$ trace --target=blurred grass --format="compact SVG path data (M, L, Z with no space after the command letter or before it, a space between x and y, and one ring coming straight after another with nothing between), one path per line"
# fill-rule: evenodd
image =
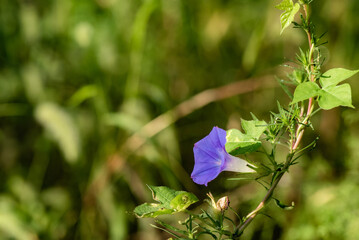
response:
M239 117L248 118L251 111L265 120L269 111L275 109L277 97L283 102L288 101L280 89L267 85L251 92L211 103L198 110L185 114L158 134L150 138L140 129L153 119L202 91L251 78L259 78L287 70L277 66L294 58L298 45L306 49L305 36L292 29L279 36L279 12L273 6L278 2L261 0L255 1L241 0L211 1L149 0L45 1L0 0L0 228L0 239L164 239L163 235L150 227L147 220L138 221L131 212L135 206L150 198L144 184L165 185L173 188L193 191L203 197L208 189L196 185L188 178L193 166L192 146L215 125L225 128L239 126ZM267 210L273 219L262 216L246 232L247 239L358 239L357 218L359 170L358 157L358 111L349 109L340 109L322 113L321 118L312 119L321 137L317 150L304 157L291 176L284 180L278 194L284 200L297 202L295 211L283 212L273 206ZM328 43L323 50L328 53L325 68L338 67L359 69L359 16L359 2L355 0L331 1L315 0L313 10L313 19L319 33L327 31ZM229 191L233 199L233 207L239 207L241 213L247 212L263 194L263 190L255 184L233 183L220 178L209 185L211 192L218 194ZM359 106L357 77L352 79L354 105ZM141 148L132 149L127 140L132 139L145 142ZM137 138L128 138L136 133Z

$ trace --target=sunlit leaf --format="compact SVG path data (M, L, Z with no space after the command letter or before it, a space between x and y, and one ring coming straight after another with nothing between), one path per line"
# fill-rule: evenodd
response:
M175 209L177 211L182 211L186 209L192 204L198 201L197 197L194 194L182 191L182 193L177 194L177 196L172 199L170 203L171 208Z
M351 88L349 84L344 84L337 86L336 85L341 82L351 77L359 72L359 70L349 70L341 68L335 68L329 70L322 75L320 79L320 83L322 87L319 93L318 103L321 108L327 110L340 106L353 107L352 103Z
M357 73L359 72L359 70L349 70L341 68L333 68L335 69L331 69L324 73L320 79L320 83L323 88L336 85L341 82L351 77Z
M162 186L148 186L152 192L152 198L159 203L145 203L139 206L134 209L134 213L139 217L150 217L154 218L160 215L169 214L173 214L173 213L182 211L188 208L192 204L198 201L197 197L193 194L188 192L182 191L178 191Z
M226 137L227 141L225 147L227 152L232 155L236 155L243 154L256 151L261 145L261 141L259 141L259 137L260 137L267 127L265 121L257 121L253 120L251 121L247 121L242 119L242 127L245 133L243 133L236 129L231 129L227 131L227 135Z
M249 136L253 138L254 139L258 139L266 129L267 128L266 123L265 121L261 121L249 120L251 121L243 120L242 118L241 123L242 127L247 136Z
M292 22L293 21L296 14L299 10L300 9L300 5L297 3L293 4L293 1L291 0L283 0L281 3L276 6L277 9L284 10L280 17L281 25L281 35L283 32Z
M168 214L172 214L174 211L173 209L169 209L165 208L162 204L150 203L145 203L141 205L136 207L134 210L134 212L137 216L141 218L145 217L149 217L154 218L160 215Z
M320 88L316 83L312 82L306 82L298 85L295 90L294 95L293 101L290 103L293 104L316 96L319 94Z
M250 137L240 132L239 130L235 129L231 129L227 131L227 137L226 150L229 154L234 155L244 154L247 153L256 151L261 145L261 142Z
M328 110L339 106L345 106L355 108L352 104L351 88L349 84L341 84L343 85L335 86L331 86L324 88L320 91L320 96L318 101L319 105L322 109Z

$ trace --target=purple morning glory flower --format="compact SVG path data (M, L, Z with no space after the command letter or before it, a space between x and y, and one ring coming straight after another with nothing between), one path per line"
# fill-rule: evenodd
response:
M208 135L201 140L196 143L195 144L193 149L194 153L195 163L194 168L192 172L191 177L195 183L207 186L208 182L212 181L214 179L223 171L246 172L254 172L254 170L247 166L248 164L245 160L232 156L225 151L226 137L226 131L218 127L213 127L213 128L209 135Z

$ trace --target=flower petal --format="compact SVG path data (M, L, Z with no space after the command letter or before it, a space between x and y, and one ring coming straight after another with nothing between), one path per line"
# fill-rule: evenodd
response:
M208 182L212 181L214 179L218 176L220 172L218 168L212 167L214 168L209 168L201 172L196 174L192 174L191 178L192 178L194 182L198 184L207 186Z
M192 172L191 177L195 183L206 185L211 181L217 177L222 171L247 172L255 172L245 160L232 156L226 152L225 148L226 140L226 131L215 126L210 133L210 134L205 137L194 145L193 151L194 151L195 164Z
M205 184L207 187L207 183L217 177L221 171L222 165L222 158L219 154L217 157L213 157L212 155L205 151L195 146L193 150L194 151L195 161L195 165L192 173L191 176L194 182L198 184Z
M228 154L224 148L226 141L226 131L217 127L214 127L208 136L197 142L193 148L195 160L195 165L191 176L194 182L198 184L203 184L207 186L208 182L216 178L223 169L224 164Z
M242 172L242 173L244 172L251 173L249 172L254 172L256 171L248 166L254 167L254 166L250 164L245 160L228 154L228 155L225 160L225 162L222 169L223 171Z
M214 157L218 157L218 152L223 150L225 146L226 140L226 131L217 127L213 127L212 131L205 137L196 143L195 142L195 146L205 151L209 154L210 154Z

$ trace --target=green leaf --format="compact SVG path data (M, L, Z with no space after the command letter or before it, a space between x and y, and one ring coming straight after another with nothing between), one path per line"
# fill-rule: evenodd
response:
M349 84L344 84L337 86L336 85L341 82L351 77L359 72L359 70L349 70L341 68L335 68L329 70L322 75L320 79L320 83L322 88L319 92L319 96L318 103L321 108L326 110L331 109L335 107L341 106L354 107L352 104L351 89Z
M231 129L227 131L226 137L227 141L225 147L227 152L232 155L236 155L248 153L256 151L261 145L261 141L259 141L259 138L267 128L265 121L258 121L254 120L250 121L242 120L242 127L245 133L243 133L236 129Z
M357 73L359 72L359 70L349 70L341 68L335 68L329 70L322 75L320 79L320 83L323 88L329 87L330 86L334 86L343 81L351 77Z
M170 205L171 202L174 197L175 199L177 191L174 190L167 187L161 186L152 186L148 185L149 188L152 192L152 198L157 201L161 203L164 207L169 208L171 208Z
M261 145L261 141L255 140L241 133L238 129L232 129L227 131L227 142L225 146L227 152L232 155L236 155L248 153L256 151Z
M162 206L164 205L152 203L145 203L141 205L136 207L134 210L134 212L137 216L141 218L146 217L150 217L154 218L160 215L168 214L172 214L174 211L175 210L163 208L165 207Z
M293 21L296 14L299 10L300 9L300 5L297 3L295 4L294 5L292 0L283 0L281 3L276 6L277 9L284 10L280 17L281 25L281 35L283 32L292 22Z
M298 85L295 90L294 95L293 101L290 103L293 104L316 96L319 94L320 88L316 83L312 82L306 82Z
M171 214L182 211L188 208L192 204L198 201L197 197L194 194L183 191L178 191L162 186L149 186L148 186L152 192L152 196L155 201L158 201L158 203L145 203L139 206L134 209L134 213L139 217L143 218L144 217L150 217L154 218L160 215Z
M183 193L179 193L176 197L171 200L170 204L171 208L176 210L177 211L182 211L188 208L189 206L198 201L198 199L194 194L182 191L181 192Z
M246 135L251 137L254 139L258 139L266 129L267 127L267 125L265 121L261 121L251 120L250 121L244 120L242 118L241 123L242 127L246 134Z
M324 88L320 91L318 103L321 108L327 110L340 106L345 106L354 108L353 104L352 106L351 88L349 84L341 84L343 85L335 86L331 86Z

